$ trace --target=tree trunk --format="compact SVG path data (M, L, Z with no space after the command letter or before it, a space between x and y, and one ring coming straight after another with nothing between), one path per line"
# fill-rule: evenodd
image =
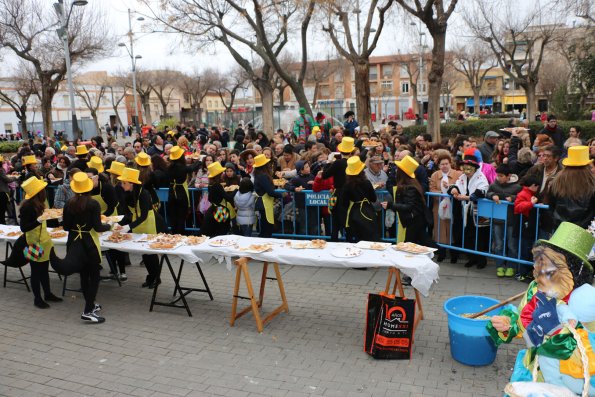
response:
M480 110L480 102L479 104L480 98L480 92L479 88L472 88L474 101L474 112L475 114L479 114Z
M319 88L319 82L315 83L314 92L312 102L312 108L315 108L318 94Z
M52 99L51 97L42 86L42 93L41 104L40 104L43 122L44 135L48 136L52 136L53 134L52 104ZM70 138L75 139L75 131L73 131L73 136Z
M369 80L369 73L370 67L369 60L364 58L360 58L353 64L355 71L355 89L357 112L357 120L360 126L364 126L371 127L370 85Z
M414 114L419 114L420 112L419 106L418 95L417 84L414 84L410 83L412 94L413 104L412 109Z
M28 131L27 124L27 119L26 108L25 110L20 112L20 116L19 114L18 116L20 123L20 128L21 132L26 133L27 129Z
M166 103L162 100L160 100L162 106L163 116L162 115L163 119L164 119L168 118L167 107L167 103Z
M260 80L253 83L261 95L262 103L262 129L266 136L270 138L274 135L274 89L272 85L267 81Z
M283 88L279 90L279 105L282 109L285 106L284 101L284 95L285 87L283 87Z
M95 124L96 132L97 134L101 135L101 131L100 126L98 121L97 112L92 110L90 112Z
M116 118L118 125L117 127L119 128L124 126L124 124L123 124L118 111L118 107L117 106L113 106L113 109L115 113L116 117Z
M430 32L432 36L434 43L432 50L432 57L431 68L428 77L429 84L428 103L428 109L427 132L431 134L434 142L440 142L441 137L440 132L441 121L440 118L440 99L444 69L445 57L446 27L442 28L437 28L439 31ZM419 115L423 118L423 115Z
M150 110L149 97L145 95L141 95L141 100L144 111L145 120L142 120L148 125L152 123L152 119Z
M526 84L525 90L527 101L527 119L530 121L534 120L534 117L536 113L535 99L536 93L536 87L537 83L533 82L530 82Z

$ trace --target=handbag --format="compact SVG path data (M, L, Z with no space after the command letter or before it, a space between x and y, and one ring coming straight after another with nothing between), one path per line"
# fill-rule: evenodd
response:
M32 261L36 261L44 255L44 248L38 243L34 243L36 244L28 244L23 250L23 255L27 260ZM41 227L40 225L40 230L39 237L41 237Z
M230 216L230 212L228 208L221 206L217 206L217 208L214 214L214 218L216 222L221 223L228 221Z
M450 220L452 215L452 208L451 203L449 198L443 198L440 202L438 208L438 215L441 220Z
M328 201L328 208L329 212L333 212L332 211L336 205L337 201L336 193L336 189L331 189Z

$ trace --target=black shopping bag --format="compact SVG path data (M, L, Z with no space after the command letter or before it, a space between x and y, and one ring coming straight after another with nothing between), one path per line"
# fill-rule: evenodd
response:
M22 267L30 262L24 255L24 250L27 246L25 234L22 234L12 245L12 249L10 254L6 260L1 262L3 264L9 267L17 268Z
M383 294L369 294L366 313L367 317L366 322L365 337L365 351L373 357L379 359L410 359L415 315L415 300L391 296Z

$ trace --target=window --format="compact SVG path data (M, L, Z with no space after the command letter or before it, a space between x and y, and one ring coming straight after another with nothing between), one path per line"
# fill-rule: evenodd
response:
M421 87L421 93L425 93L427 89L426 83L424 82L422 82Z
M335 72L334 81L337 82L343 82L343 70L338 70L340 71Z
M393 83L392 80L383 80L381 83L382 92L383 91L392 91L393 87Z
M70 106L70 102L69 95L63 95L62 97L64 105L65 106Z
M212 107L212 101L210 100L209 99L207 107L210 108Z
M405 77L405 78L409 77L408 68L407 64L402 64L400 68L400 77Z
M409 82L402 82L401 85L401 93L405 94L409 93Z
M330 94L329 86L327 85L323 85L325 86L320 86L320 97L323 98L329 98Z
M340 85L335 87L335 98L337 98L342 99L344 96L344 89L343 85Z
M355 80L355 71L354 67L352 67L350 68L351 74L351 79L352 81Z
M388 64L390 65L383 65L382 68L382 76L385 78L391 78L392 76L393 70L392 65Z
M10 123L5 123L4 126L5 133L8 134L12 133L12 124Z
M377 80L377 66L375 65L373 66L371 66L369 72L369 79L370 81L374 81Z

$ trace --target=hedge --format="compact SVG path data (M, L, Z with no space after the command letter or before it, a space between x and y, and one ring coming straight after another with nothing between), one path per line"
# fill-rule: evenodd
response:
M0 153L16 153L18 149L22 144L22 140L21 142L17 141L3 141L5 142L0 142Z
M441 124L440 129L442 137L453 137L459 134L463 134L472 136L483 137L486 132L491 130L496 131L507 126L509 118L505 119L489 119L462 121L453 121ZM563 121L559 120L558 124L567 135L570 126L580 126L582 130L581 138L585 140L595 136L595 122L589 121ZM404 127L404 132L409 136L413 137L426 132L426 126L415 126ZM544 125L540 122L530 122L529 126L532 130L537 131L541 130Z

